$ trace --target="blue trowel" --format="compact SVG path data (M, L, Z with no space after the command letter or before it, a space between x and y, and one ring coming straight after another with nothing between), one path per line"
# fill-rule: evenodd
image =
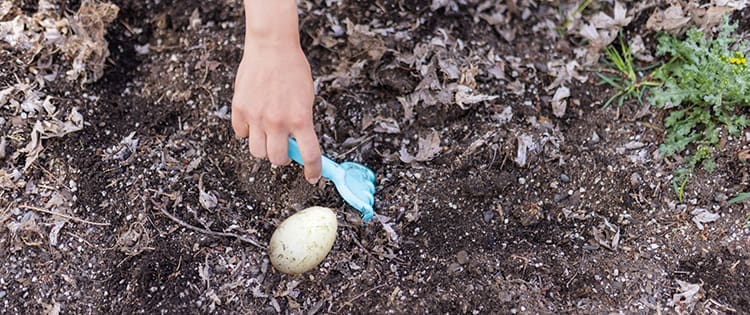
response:
M375 175L373 171L363 165L353 162L349 162L337 163L325 156L322 156L322 176L332 181L341 197L350 205L359 211L363 220L370 221L374 214L373 207L374 203L375 181ZM289 157L300 165L304 165L298 145L294 139L289 138Z

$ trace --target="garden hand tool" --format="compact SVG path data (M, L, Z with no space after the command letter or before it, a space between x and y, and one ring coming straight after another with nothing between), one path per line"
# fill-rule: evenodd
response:
M375 181L375 175L373 171L363 165L353 162L344 162L339 164L325 156L322 156L322 176L332 181L341 197L350 205L359 211L364 221L369 221L372 217L374 213L373 208L374 203ZM289 138L289 157L300 165L304 165L299 147L294 139Z

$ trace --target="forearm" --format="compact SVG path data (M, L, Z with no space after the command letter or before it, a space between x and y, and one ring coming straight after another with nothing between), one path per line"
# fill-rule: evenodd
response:
M296 0L244 0L246 28L245 35L245 47L255 46L256 47L263 46L300 47L299 38L297 7Z

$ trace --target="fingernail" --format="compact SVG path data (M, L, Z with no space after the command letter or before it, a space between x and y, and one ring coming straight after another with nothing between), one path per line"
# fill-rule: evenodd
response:
M316 177L318 178L311 179L307 179L310 184L314 185L318 183L320 179L320 177Z

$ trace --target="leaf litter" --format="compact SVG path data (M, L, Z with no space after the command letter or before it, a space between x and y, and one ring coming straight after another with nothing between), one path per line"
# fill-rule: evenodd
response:
M562 242L576 248L588 232L601 247L615 248L624 255L635 255L641 231L622 222L599 222L590 194L578 194L588 178L559 181L557 172L570 172L577 158L560 152L561 146L585 157L591 152L576 150L580 139L556 117L565 115L574 121L581 83L588 82L583 58L553 53L549 60L529 60L529 56L484 44L438 22L434 28L418 28L422 18L395 23L343 17L337 9L351 5L338 1L303 2L322 24L307 24L303 31L311 33L313 60L322 64L315 91L321 95L323 145L347 158L361 158L378 167L381 194L394 196L375 201L389 217L377 224L364 227L345 225L330 258L313 274L317 282L279 278L255 248L248 251L235 243L207 238L211 226L220 237L262 236L284 216L290 204L283 200L297 193L306 195L300 203L331 202L330 191L296 189L293 170L268 171L256 161L235 169L233 161L243 156L233 151L210 152L220 146L206 144L224 140L207 130L228 114L226 99L209 109L196 97L197 111L217 114L207 118L178 115L179 127L157 137L138 129L137 138L131 129L119 130L119 137L96 149L112 186L100 206L122 221L113 240L122 239L121 255L136 254L122 265L126 276L112 281L129 285L112 304L133 307L144 297L169 298L173 292L134 286L144 267L169 277L170 284L191 298L190 308L206 312L231 309L244 302L262 312L319 310L325 312L356 312L358 303L338 303L333 297L378 303L385 295L390 307L403 307L417 301L455 300L467 313L474 300L452 296L452 291L476 294L489 291L496 298L523 311L557 305L543 296L559 296L559 287L580 285L581 274L546 265L549 261L532 256L548 254L536 241ZM553 42L559 38L542 9L550 7L541 1L434 1L428 11L458 15L479 25L490 25L503 41L524 41L519 28L532 25ZM502 177L483 182L491 189L478 202L469 195L435 194L424 181L438 180L436 170L453 175L467 170L484 175L507 171L527 177L521 194ZM464 245L472 258L455 277L464 287L440 281L440 258L433 249L454 252ZM200 29L212 27L211 14L192 8L186 11L186 30L173 30L187 46L210 37ZM557 208L544 198L545 186L574 191L564 209L583 214L579 222L554 223ZM536 225L523 226L534 236L520 237L507 231L518 228L513 216L503 216L515 211L514 202L538 202ZM593 312L607 306L648 307L648 301L625 304L614 295L593 294L572 303ZM4 173L13 189L32 190L50 183L27 177L15 167ZM451 225L437 225L459 239L441 242L434 230L440 207L449 209ZM498 249L519 256L519 248L529 251L526 264L520 273L503 256L489 254ZM454 222L472 217L475 208L498 212L494 219L478 220L475 230ZM619 123L609 123L594 132L604 145L618 133L628 134ZM368 96L354 116L344 110L340 96L361 94ZM154 197L174 201L163 207L140 204L143 191L154 191ZM642 291L663 305L670 300L669 292L651 291L647 280ZM33 124L27 124L26 134L16 133L7 138L14 153L20 136L27 145ZM592 282L591 287L620 294L607 274L600 282ZM399 85L383 77L379 70L394 71L412 83ZM264 186L268 183L289 185L289 189L263 202L254 197L280 193ZM164 251L164 241L195 241L193 247L179 243L179 251ZM660 193L640 187L628 191L630 197L641 203L640 194ZM576 257L565 257L562 249L561 266L592 271L575 265ZM236 46L227 32L218 31L215 49L225 40ZM247 167L255 183L244 192L248 179L231 172L244 173ZM566 278L546 280L544 270L559 271ZM65 244L64 233L72 227L69 222L58 230L58 244ZM151 236L151 242L139 245L141 225ZM192 79L178 70L166 73L177 81ZM620 278L643 275L641 271L620 269ZM167 59L154 53L141 57L155 64ZM387 88L392 99L384 101L381 95L367 91ZM370 3L371 14L393 3ZM167 254L179 256L182 264L170 265ZM554 173L550 178L528 174L539 170ZM522 170L504 164L506 158L526 168ZM177 287L186 281L198 280L199 286ZM614 21L623 16L606 10L606 17ZM208 77L207 84L223 85L222 79ZM609 271L613 261L603 256L602 266ZM638 7L632 8L623 18L638 16ZM71 108L57 111L61 122ZM439 157L444 168L427 163ZM49 105L65 107L52 96ZM46 229L55 225L42 225L41 235L50 235ZM599 169L598 159L584 168ZM219 178L216 169L229 179L218 184ZM16 211L10 220L18 221L23 213ZM484 124L465 126L461 119ZM488 264L476 270L471 261ZM424 116L440 112L433 122ZM444 292L429 289L447 284ZM185 221L198 223L207 229L197 228ZM414 272L416 267L436 268L429 270ZM628 279L626 286L645 278ZM192 54L178 54L189 62ZM538 233L549 226L554 233ZM23 95L12 95L20 105ZM654 177L639 170L645 180ZM30 170L51 164L34 164ZM374 291L359 289L368 284ZM65 176L54 183L67 183ZM455 190L467 189L460 182ZM37 98L44 104L46 94ZM541 163L555 167L538 168ZM37 184L27 186L26 178ZM158 256L158 265L149 261ZM394 157L380 160L377 155ZM429 263L419 261L422 254ZM49 158L42 154L38 162Z

